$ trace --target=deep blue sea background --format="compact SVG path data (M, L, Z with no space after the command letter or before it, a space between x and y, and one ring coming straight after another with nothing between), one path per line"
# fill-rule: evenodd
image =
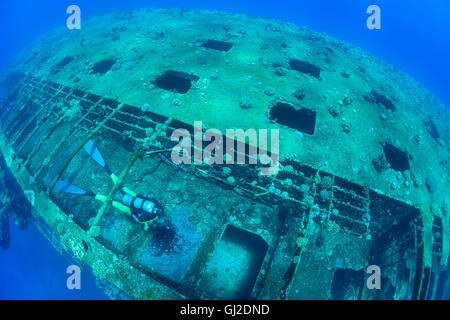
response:
M244 13L272 18L305 26L315 30L325 32L332 36L358 46L375 55L382 58L412 76L450 106L450 7L450 0L293 0L248 1L242 0L211 1L179 0L159 0L155 1L133 0L70 0L0 0L0 70L4 69L14 56L38 36L54 28L65 24L67 18L66 9L71 3L80 6L82 13L82 19L113 11L147 7L176 7L220 10ZM46 239L32 226L25 232L20 232L11 222L11 246L9 250L0 252L0 299L102 299L106 297L101 290L95 287L95 280L89 271L83 273L82 291L68 291L65 286L67 275L65 271L68 264L67 259L61 256L51 247ZM380 5L382 13L382 30L368 30L366 26L366 8L372 4Z

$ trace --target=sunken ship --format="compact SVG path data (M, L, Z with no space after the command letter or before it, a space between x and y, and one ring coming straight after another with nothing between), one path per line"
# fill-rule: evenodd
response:
M162 9L145 9L110 14L85 20L80 31L61 28L39 39L19 56L2 77L0 115L1 176L11 174L24 194L8 195L8 182L2 186L4 207L0 210L2 247L8 247L8 216L24 227L29 213L40 230L59 251L69 254L74 263L91 268L109 296L142 299L440 299L446 283L449 241L449 109L416 81L389 64L349 44L299 26L263 18L213 11ZM261 175L258 166L248 164L230 165L175 165L164 151L173 148L172 132L181 128L193 133L193 122L200 119L206 128L280 129L279 172L274 175ZM112 204L121 184L162 203L170 220L170 228L147 230ZM60 192L55 187L62 179L105 196L105 202ZM113 182L82 148L93 141L116 177ZM368 265L381 267L382 289L370 291L365 282ZM248 158L248 145L243 156Z

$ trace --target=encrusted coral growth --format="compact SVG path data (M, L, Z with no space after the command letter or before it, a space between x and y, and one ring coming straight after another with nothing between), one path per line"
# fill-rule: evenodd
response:
M92 268L93 274L97 277L101 279L106 279L106 278L108 274L108 266L101 260L97 260L92 264Z

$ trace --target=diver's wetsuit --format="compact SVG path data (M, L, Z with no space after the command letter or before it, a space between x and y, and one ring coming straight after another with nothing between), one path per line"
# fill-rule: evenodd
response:
M133 196L127 193L123 195L121 202L130 208L132 216L137 222L142 223L146 222L156 226L163 226L167 225L168 221L164 215L164 210L161 204L157 200L153 199L140 195Z
M164 207L155 199L146 197L136 193L127 187L121 186L122 195L117 195L111 203L117 209L132 216L134 220L141 224L144 224L147 231L150 226L153 227L157 226L167 226L168 222L168 218L164 213ZM95 193L89 190L83 189L63 180L59 180L55 185L55 189L59 190L66 193L82 196L91 196L104 203L110 201L110 200L107 196ZM110 177L114 184L119 183L119 178L113 173L104 160L100 152L91 139L83 147L90 157L102 167Z

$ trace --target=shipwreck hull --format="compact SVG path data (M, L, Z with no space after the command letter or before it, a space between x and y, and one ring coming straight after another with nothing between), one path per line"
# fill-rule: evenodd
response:
M45 79L23 74L14 74L8 81L10 88L0 107L0 147L7 164L23 190L34 191L33 213L49 231L63 250L71 251L76 259L91 266L95 275L136 299L412 299L440 298L442 291L448 257L449 229L447 220L434 215L431 230L424 228L422 211L407 202L390 197L320 169L300 163L294 158L281 158L281 171L275 176L261 176L254 165L175 166L170 160L170 154L155 151L171 149L175 144L169 139L174 129L185 128L193 134L192 126L181 121ZM118 181L140 193L159 199L165 203L173 225L170 232L158 230L145 231L129 217L115 210L109 202L102 204L94 200L55 192L54 187L59 178L113 198L119 185L113 185L106 174L80 150L90 138L96 143L113 171L120 177ZM383 290L370 291L365 285L365 269L374 263L383 269ZM108 294L114 296L114 288Z

